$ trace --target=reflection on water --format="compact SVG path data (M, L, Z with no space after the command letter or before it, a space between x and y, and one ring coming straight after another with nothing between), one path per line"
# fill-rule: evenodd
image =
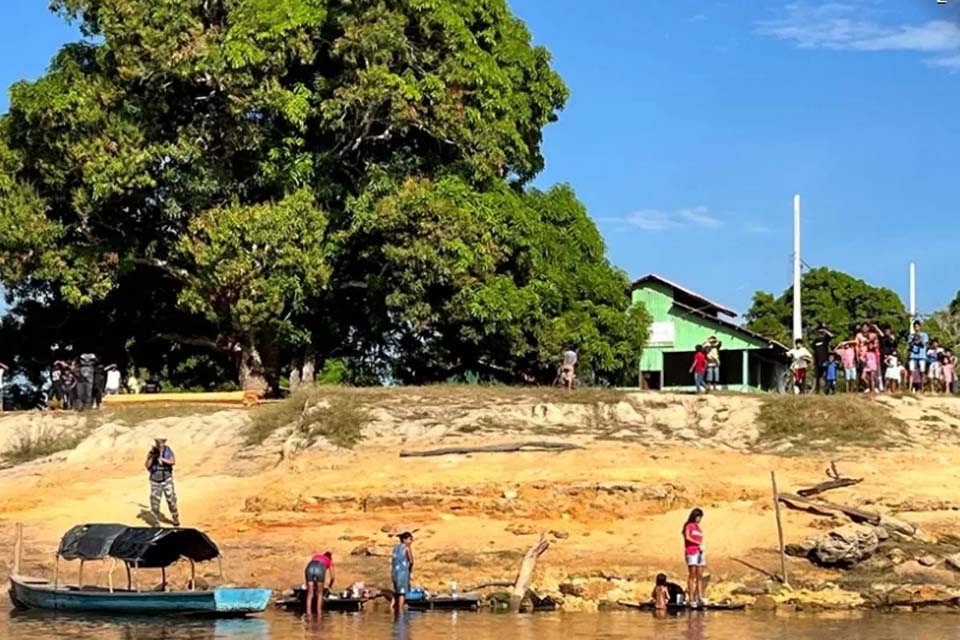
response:
M0 609L0 637L21 640L74 639L131 640L255 640L279 638L338 640L578 640L582 639L639 640L667 639L690 640L899 640L905 638L944 640L960 637L960 615L945 613L926 614L838 613L795 615L731 612L697 612L661 617L635 611L594 614L548 614L520 615L466 612L452 613L409 613L395 618L387 612L372 611L359 614L329 614L319 621L307 621L290 613L270 612L261 617L219 620L164 617L121 617L68 615L37 612L10 612Z

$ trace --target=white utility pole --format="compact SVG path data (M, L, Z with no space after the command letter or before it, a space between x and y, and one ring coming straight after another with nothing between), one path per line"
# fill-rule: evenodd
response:
M800 245L800 196L795 194L793 203L794 207L794 216L793 220L794 228L793 278L793 340L802 339L801 298L801 268Z
M912 332L912 323L917 319L916 298L916 267L915 263L910 263L909 272L909 295L910 317L908 330Z

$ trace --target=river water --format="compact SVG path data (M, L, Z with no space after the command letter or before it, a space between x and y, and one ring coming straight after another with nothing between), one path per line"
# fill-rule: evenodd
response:
M158 617L140 618L97 617L0 610L0 637L21 640L75 639L120 640L214 640L307 639L342 640L565 640L588 639L633 640L758 640L762 639L791 640L823 639L836 640L896 640L907 639L940 640L960 638L960 616L948 613L839 613L791 614L736 612L693 612L657 619L653 614L633 611L602 613L556 613L525 615L481 613L409 613L396 620L388 613L372 611L359 614L329 614L320 622L307 622L295 614L274 611L258 617L228 620L196 620Z

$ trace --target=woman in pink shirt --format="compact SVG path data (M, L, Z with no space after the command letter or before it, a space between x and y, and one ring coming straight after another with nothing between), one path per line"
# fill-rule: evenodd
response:
M703 572L705 565L705 560L703 546L703 534L699 525L704 513L700 508L696 508L691 511L682 530L684 541L686 563L688 567L688 580L687 597L691 607L695 608L703 603Z
M319 617L323 612L323 601L326 589L332 589L335 579L332 555L330 551L320 554L313 554L305 569L306 597L306 615L310 618L312 610Z

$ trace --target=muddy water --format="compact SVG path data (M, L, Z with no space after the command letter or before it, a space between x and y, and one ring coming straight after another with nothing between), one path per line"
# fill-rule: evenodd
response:
M70 616L0 611L0 637L21 640L59 639L138 640L247 640L274 639L375 640L569 640L584 639L641 640L651 639L712 640L800 640L817 639L840 640L897 640L911 638L938 640L960 638L960 615L947 613L858 613L780 614L723 612L686 614L660 619L643 612L620 612L593 614L540 614L529 616L483 613L410 613L395 621L388 613L330 614L318 623L309 623L294 615L272 611L261 617L236 620L193 620L170 618L117 618Z

